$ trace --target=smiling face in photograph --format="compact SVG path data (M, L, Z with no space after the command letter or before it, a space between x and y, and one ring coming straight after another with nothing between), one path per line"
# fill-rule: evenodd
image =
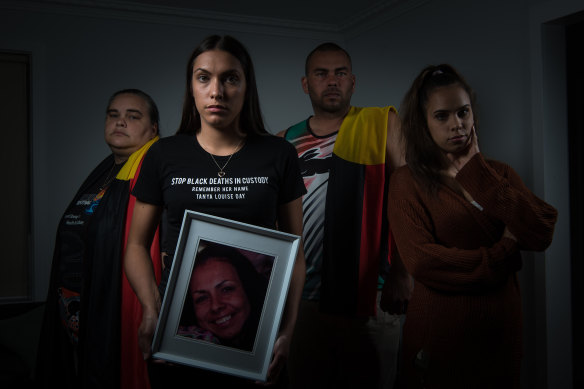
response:
M106 113L105 132L105 140L116 158L116 163L121 162L126 159L132 154L157 135L157 125L152 123L149 114L148 106L144 99L134 94L128 93L117 95L107 109Z
M221 50L211 50L201 53L195 60L193 66L192 91L195 102L195 106L201 118L201 126L209 126L219 129L228 128L239 129L239 118L245 99L246 83L244 71L239 60L229 53Z
M211 332L221 339L232 339L240 333L250 314L251 309L250 302L235 268L226 260L219 258L212 258L194 269L189 286L196 318L199 326Z
M460 85L456 84L446 86L438 87L430 93L426 107L426 117L429 131L432 138L439 148L446 153L455 153L461 150L468 144L474 123L474 118L469 95Z

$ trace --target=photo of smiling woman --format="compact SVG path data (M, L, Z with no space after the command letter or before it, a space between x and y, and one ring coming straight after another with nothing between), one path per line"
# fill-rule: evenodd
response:
M265 298L269 279L259 273L247 257L236 248L220 244L206 242L205 246L196 257L183 310L177 335L210 342L247 351L252 351Z

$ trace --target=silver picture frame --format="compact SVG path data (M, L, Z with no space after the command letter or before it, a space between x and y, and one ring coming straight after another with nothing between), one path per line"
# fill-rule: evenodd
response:
M295 261L301 238L299 236L197 212L187 210L184 215L181 229L152 345L153 358L184 365L196 367L258 381L266 381L268 370L284 307ZM270 259L269 269L260 271L268 278L264 298L257 297L255 302L260 310L259 318L256 322L257 328L249 348L216 343L217 339L212 340L184 335L184 323L185 312L195 300L190 295L189 286L198 255L202 248L210 245L216 245L234 248L243 253Z

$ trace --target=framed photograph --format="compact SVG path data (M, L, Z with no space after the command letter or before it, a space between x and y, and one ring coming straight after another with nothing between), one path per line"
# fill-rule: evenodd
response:
M184 216L176 251L161 309L152 347L154 358L260 381L266 381L267 372L285 303L294 263L300 242L298 236L187 210Z

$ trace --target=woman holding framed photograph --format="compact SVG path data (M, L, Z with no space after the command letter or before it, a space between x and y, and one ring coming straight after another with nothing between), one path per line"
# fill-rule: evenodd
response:
M162 250L169 254L167 258L173 258L185 210L191 210L302 236L302 196L305 192L294 148L284 140L268 133L264 128L251 58L242 44L232 37L215 35L204 39L191 55L186 68L186 88L181 125L175 136L163 139L146 156L142 170L142 175L133 192L138 199L131 226L125 259L126 274L144 309L143 319L139 331L141 349L146 358L151 355L151 344L159 313L164 287L164 279L160 290L153 275L147 249L163 210L166 210L167 221ZM294 268L281 326L276 341L268 374L268 383L277 383L287 357L304 279L304 256L300 248ZM192 368L183 368L159 374L161 386L167 385L171 379L180 382L181 370L187 370L183 375L200 384L208 383L214 387L254 384L237 378Z

